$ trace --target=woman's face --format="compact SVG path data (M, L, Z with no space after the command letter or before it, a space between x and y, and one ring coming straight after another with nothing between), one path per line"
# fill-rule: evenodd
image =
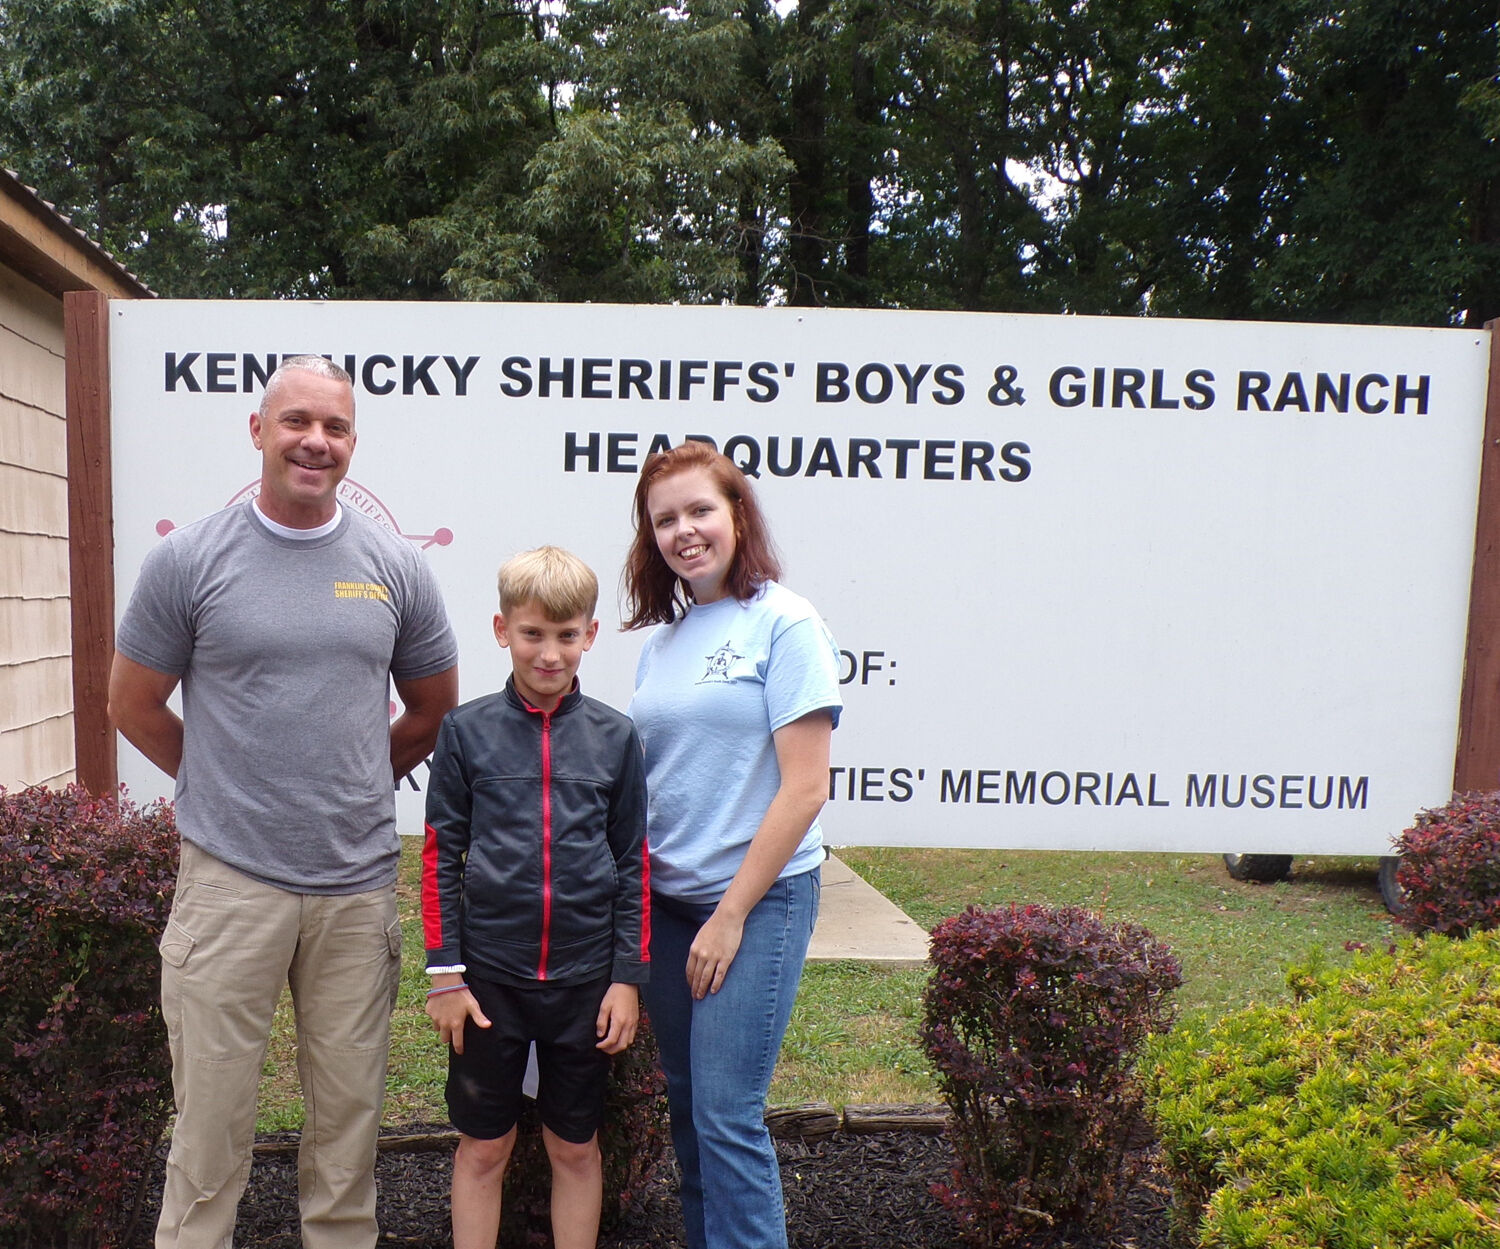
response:
M647 518L662 556L672 571L690 586L696 603L708 603L724 596L726 581L737 547L732 505L706 468L693 468L656 480L647 491Z

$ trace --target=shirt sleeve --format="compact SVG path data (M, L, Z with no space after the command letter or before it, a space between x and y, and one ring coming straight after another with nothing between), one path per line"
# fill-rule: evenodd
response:
M815 613L791 621L773 635L766 669L765 684L767 712L772 732L811 712L826 709L832 713L834 728L838 725L842 707L839 685L839 657L837 645L826 627Z
M472 796L461 744L450 715L444 717L432 757L426 802L426 822L422 864L421 905L425 948L429 967L462 963L460 928L464 870L470 839Z
M457 663L457 645L441 595L435 574L424 559L414 556L414 572L410 600L399 624L391 665L392 676L402 679L419 679L445 671Z
M614 949L611 978L614 983L646 984L650 973L650 884L645 773L642 746L633 727L628 733L625 750L611 795L607 836L615 860L617 887L614 909Z
M191 659L195 637L186 579L178 565L174 543L161 542L148 553L117 631L116 648L125 657L160 673L179 676L185 672Z

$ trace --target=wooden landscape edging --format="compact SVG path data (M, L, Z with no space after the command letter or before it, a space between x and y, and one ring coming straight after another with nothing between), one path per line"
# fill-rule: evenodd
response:
M842 1131L856 1136L898 1131L912 1131L927 1135L939 1135L946 1129L950 1117L947 1108L940 1104L863 1104L846 1106L842 1114L829 1103L812 1102L769 1108L764 1118L771 1135L777 1139L823 1139ZM377 1147L380 1152L403 1153L439 1152L455 1147L459 1138L458 1131L448 1129L411 1133L384 1135L378 1139ZM296 1139L256 1142L253 1152L257 1156L291 1155L297 1152L300 1143Z

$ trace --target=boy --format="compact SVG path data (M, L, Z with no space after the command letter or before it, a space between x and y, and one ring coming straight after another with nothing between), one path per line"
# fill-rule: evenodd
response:
M431 986L426 1009L451 1054L446 1101L460 1140L454 1163L452 1214L454 1249L494 1249L500 1221L502 1180L513 1148L529 1046L535 1041L540 1078L537 1103L553 1177L552 1220L556 1249L594 1249L603 1192L597 1133L603 1114L609 1059L633 1041L638 1017L638 985L649 977L649 901L642 750L629 718L579 692L575 673L597 634L597 578L583 562L566 551L546 545L505 562L498 576L500 611L493 619L496 641L510 652L514 672L503 691L462 705L445 716L431 762L421 906Z

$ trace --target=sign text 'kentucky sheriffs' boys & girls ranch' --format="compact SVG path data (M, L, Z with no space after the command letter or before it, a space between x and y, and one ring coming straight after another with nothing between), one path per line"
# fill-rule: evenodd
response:
M647 455L690 437L712 441L754 479L786 561L786 583L817 605L840 643L845 714L836 736L825 825L833 843L1253 852L1382 854L1418 809L1446 801L1451 789L1463 667L1489 341L1478 331L879 311L535 305L139 301L110 305L117 600L123 605L147 549L171 528L254 493L260 470L246 422L279 358L307 351L330 356L354 376L360 442L340 499L412 540L437 572L459 637L463 698L497 689L509 669L491 634L496 566L516 551L550 541L576 550L601 575L601 636L580 673L587 692L624 707L643 636L619 633L618 577L630 535L630 491ZM120 773L137 799L162 793L166 780L122 743ZM420 829L424 768L401 787L402 830Z

